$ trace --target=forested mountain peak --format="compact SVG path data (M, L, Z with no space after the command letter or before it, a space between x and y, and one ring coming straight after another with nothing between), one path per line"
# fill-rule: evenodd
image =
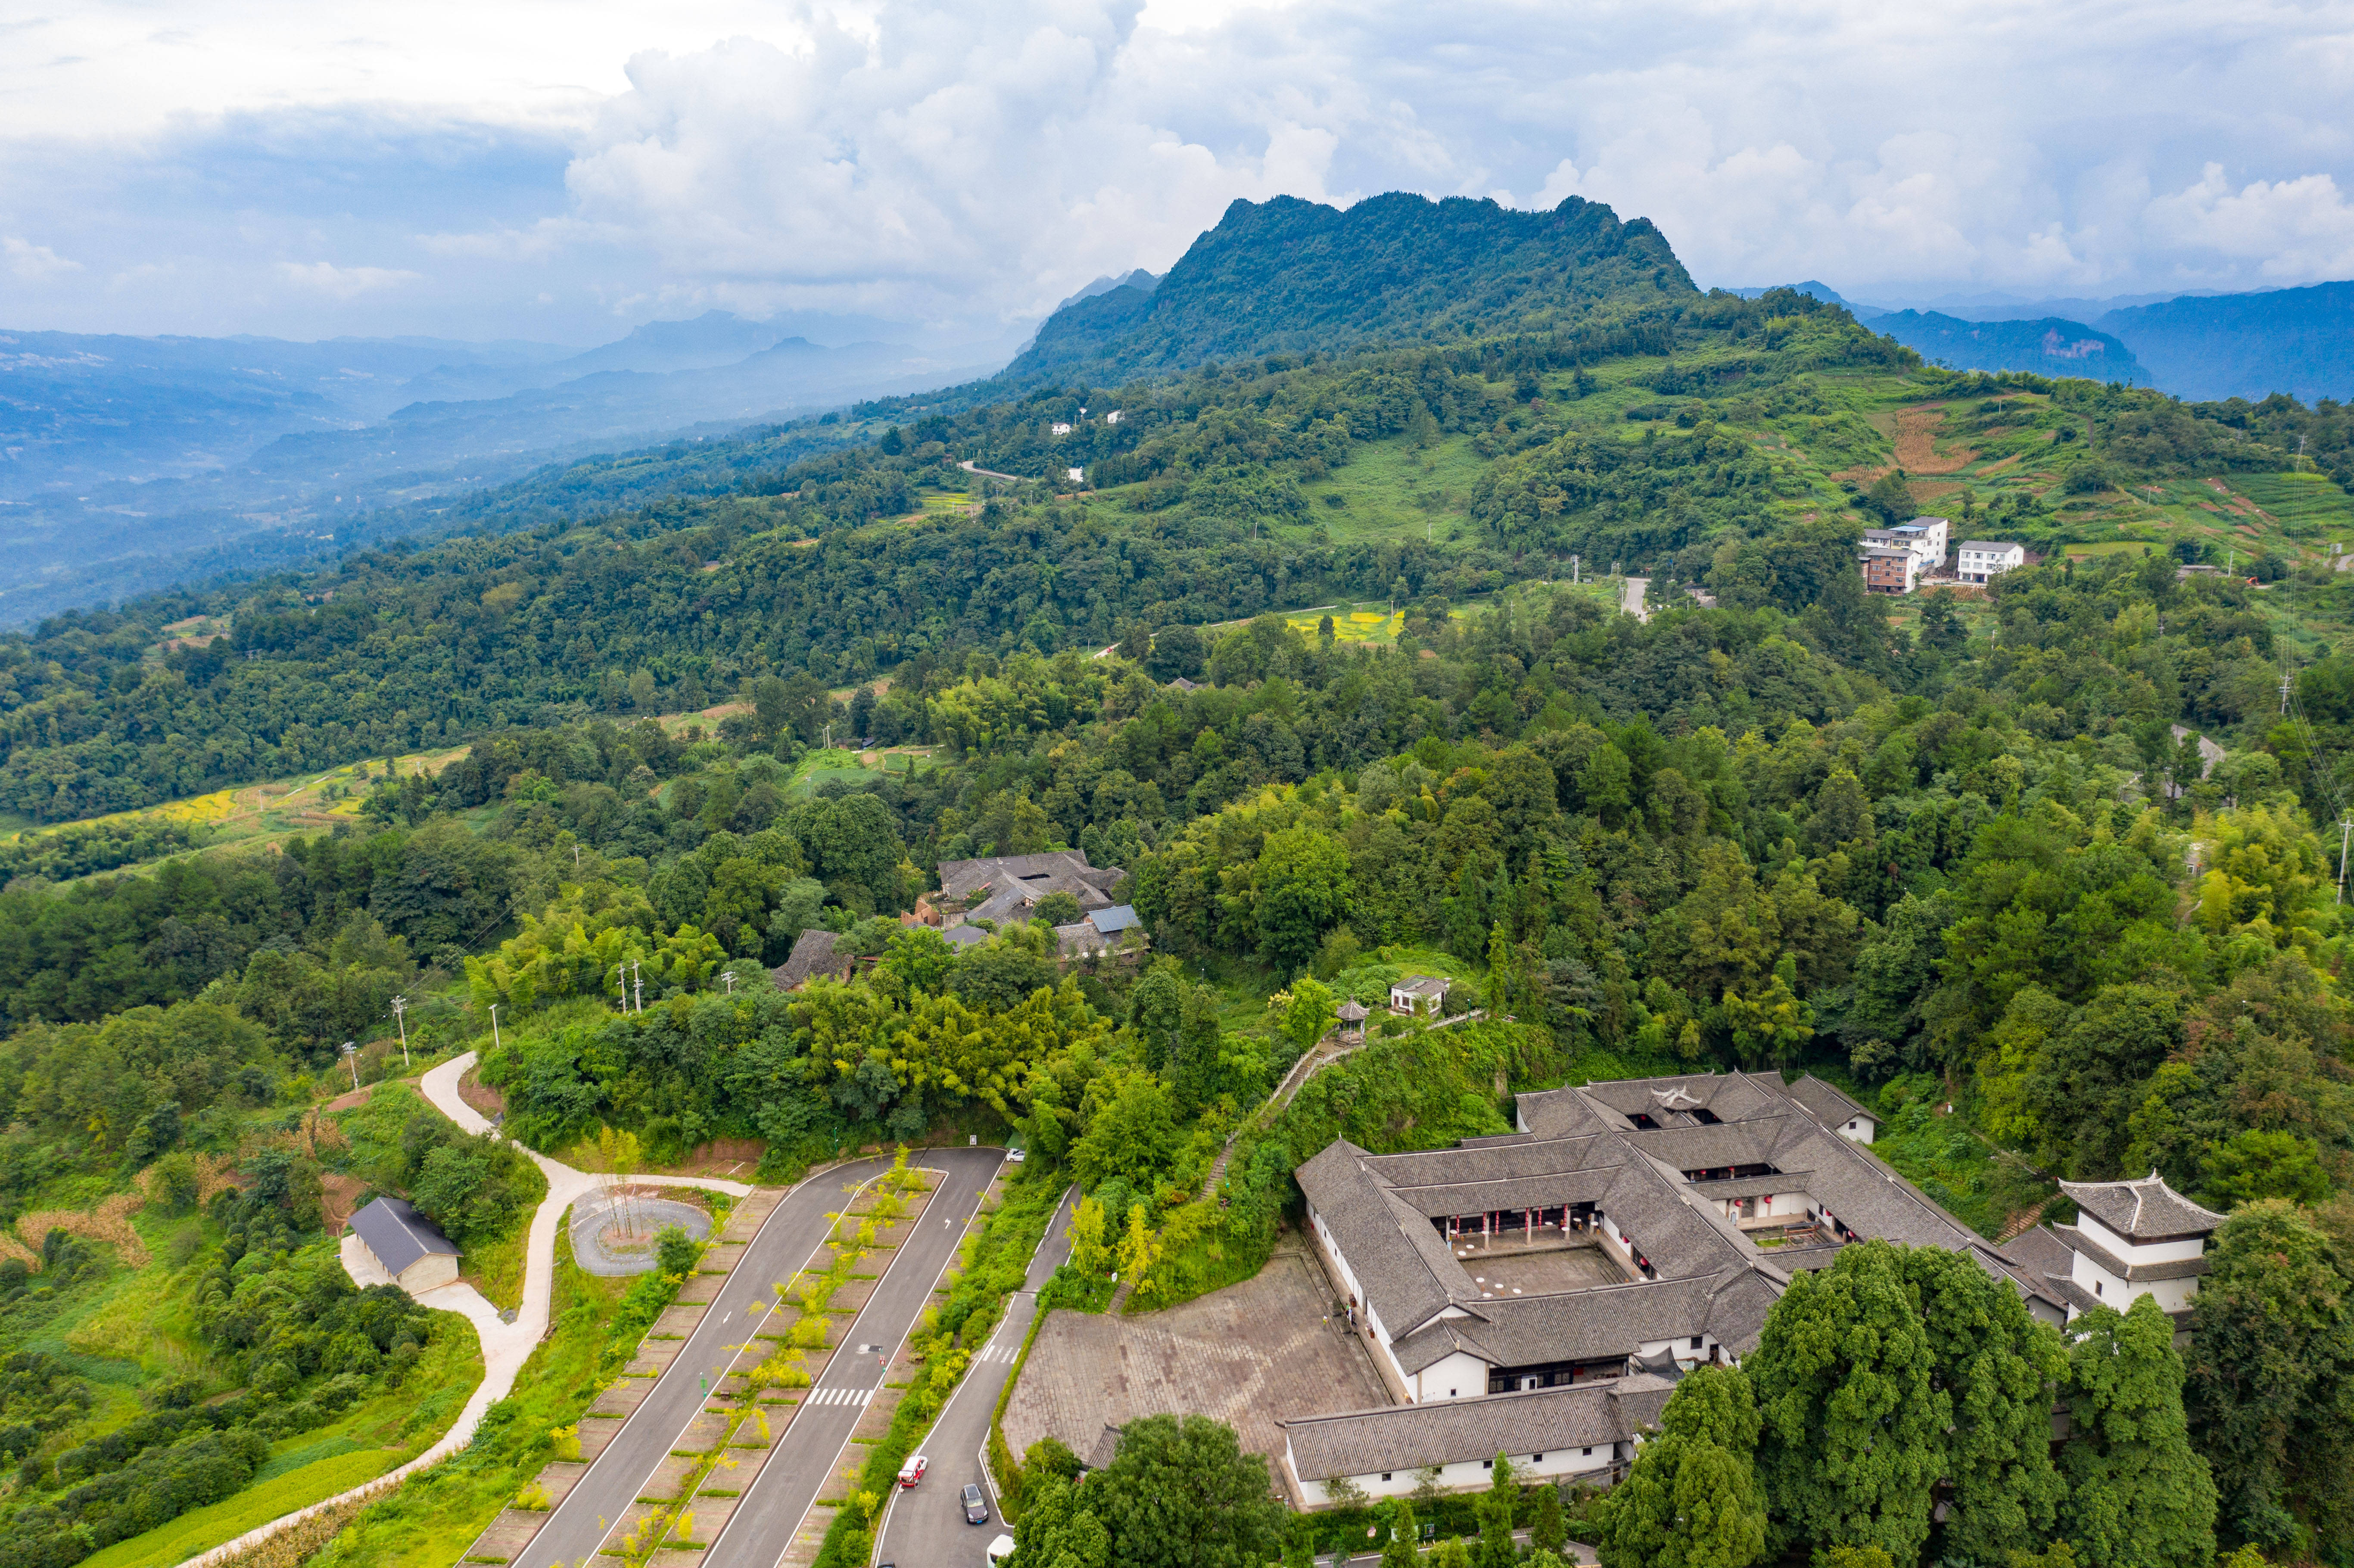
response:
M1562 324L1606 299L1638 305L1691 297L1697 291L1665 238L1647 218L1623 221L1606 206L1572 197L1549 211L1522 212L1486 199L1426 197L1394 191L1343 209L1284 196L1259 204L1237 199L1150 291L1126 285L1075 302L1048 320L1034 345L1006 373L1013 380L1082 369L1100 378L1176 370L1214 360L1282 352L1337 352L1374 341L1426 342Z

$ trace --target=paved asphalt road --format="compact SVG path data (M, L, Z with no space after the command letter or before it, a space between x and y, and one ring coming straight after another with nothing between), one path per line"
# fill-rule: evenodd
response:
M981 1463L991 1418L1034 1317L1037 1293L1069 1255L1067 1234L1075 1192L1066 1195L1028 1267L1023 1289L1012 1298L995 1333L976 1356L925 1443L930 1469L917 1489L897 1490L885 1517L875 1562L915 1568L983 1568L987 1542L1006 1531L995 1497L991 1498L992 1520L984 1527L966 1523L958 1494L968 1482L989 1486Z
M844 1490L835 1475L865 1404L884 1381L885 1364L896 1353L962 1238L969 1221L1002 1160L1002 1150L967 1148L923 1150L919 1163L948 1172L910 1236L899 1245L871 1298L838 1341L841 1348L817 1385L802 1393L803 1405L704 1559L706 1568L775 1568L815 1499ZM861 1355L861 1344L880 1347Z
M714 1383L748 1337L752 1316L769 1308L775 1299L771 1287L801 1269L829 1232L828 1212L843 1208L845 1189L890 1168L888 1160L870 1159L827 1170L796 1186L765 1222L726 1282L716 1302L662 1378L535 1538L530 1550L534 1563L578 1567L588 1562L686 1427L705 1409L705 1375Z

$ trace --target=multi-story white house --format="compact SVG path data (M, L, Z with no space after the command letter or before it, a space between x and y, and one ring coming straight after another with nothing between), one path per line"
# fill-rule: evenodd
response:
M1962 582L1984 583L2007 571L2017 568L2024 564L2024 546L2017 543L1973 540L1962 542L1958 553L1957 576Z
M2074 1225L2044 1225L2016 1239L2010 1245L2067 1304L2070 1319L2099 1305L2125 1312L2138 1296L2150 1296L2180 1323L2209 1266L2204 1256L2207 1239L2225 1218L2177 1194L2154 1172L2143 1180L2102 1183L2061 1182L2062 1191L2079 1205L2079 1218Z

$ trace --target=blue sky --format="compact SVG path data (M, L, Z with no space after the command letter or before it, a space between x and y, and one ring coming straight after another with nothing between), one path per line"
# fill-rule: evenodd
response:
M1233 199L1286 193L1341 203L1394 188L1541 205L1580 194L1659 223L1704 286L1822 279L1854 296L1884 301L1985 291L2075 296L2277 286L2354 276L2354 4L1918 5L1653 0L1638 5L1124 4L799 5L419 0L395 7L269 0L0 0L0 326L137 333L400 334L600 342L642 321L713 309L864 313L977 342L1016 330L1097 274L1167 264Z

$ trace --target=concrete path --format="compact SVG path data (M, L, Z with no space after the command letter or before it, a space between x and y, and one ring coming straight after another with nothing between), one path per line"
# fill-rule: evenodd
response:
M1001 1148L951 1148L923 1150L923 1165L946 1172L914 1230L896 1248L865 1305L840 1334L838 1349L813 1387L803 1391L796 1415L700 1561L700 1568L774 1568L799 1534L818 1497L843 1489L842 1470L862 1461L846 1454L854 1433L960 1244L1004 1156ZM545 1534L533 1543L534 1563L587 1565L541 1549Z
M1623 584L1620 608L1626 612L1635 615L1639 621L1648 622L1649 613L1645 601L1649 582L1648 578L1634 577L1622 578Z
M985 1545L1006 1529L996 1489L984 1459L991 1419L1036 1314L1037 1294L1068 1256L1071 1244L1067 1232L1077 1195L1076 1187L1065 1196L1030 1262L1022 1288L1009 1298L1003 1318L987 1343L980 1349L924 1442L930 1467L917 1489L894 1490L879 1530L875 1562L949 1568L984 1568ZM970 1482L982 1485L990 1497L992 1520L985 1528L966 1524L958 1494Z
M320 1511L389 1490L409 1477L462 1448L470 1441L488 1406L507 1395L529 1354L548 1330L552 1297L555 1235L562 1215L578 1196L599 1189L603 1179L525 1150L547 1177L549 1192L534 1214L529 1234L524 1296L514 1321L509 1324L473 1287L461 1282L425 1291L415 1298L430 1308L459 1312L474 1324L482 1347L485 1375L447 1434L418 1457L366 1484L271 1520L192 1560L194 1568L204 1568L241 1552ZM471 1135L493 1130L488 1121L463 1101L457 1089L461 1077L479 1058L469 1052L426 1073L419 1083L426 1100ZM360 1287L388 1282L351 1234L339 1249L346 1270ZM746 1184L713 1179L651 1176L631 1178L635 1181L701 1187L742 1197L753 1191Z
M967 460L960 462L960 466L965 471L984 477L993 478L1016 482L1031 482L1019 476L979 468L974 461Z

